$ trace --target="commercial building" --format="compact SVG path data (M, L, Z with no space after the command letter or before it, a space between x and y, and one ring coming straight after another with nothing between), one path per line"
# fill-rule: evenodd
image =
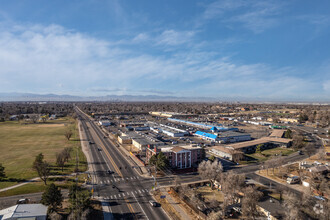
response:
M182 169L194 167L197 167L199 162L201 162L202 158L202 148L197 146L191 145L180 145L182 146L166 147L165 146L159 147L155 146L153 147L149 146L147 149L146 153L146 157L147 161L149 161L152 155L156 155L162 152L168 160L171 167L177 169Z
M129 136L121 135L122 136L118 136L118 140L120 144L132 144L132 140Z
M244 157L242 152L234 149L230 147L217 146L213 146L209 151L211 153L215 155L216 156L224 158L230 160L238 162L240 160Z
M141 127L145 126L147 122L145 121L124 121L126 122L121 122L120 125L120 127L133 127L138 126L136 127Z
M47 206L40 204L17 204L19 205L12 206L8 208L1 210L0 211L0 219L3 220L16 220L20 219L29 220L46 220L47 216Z
M149 114L153 116L164 117L170 118L171 117L181 118L184 117L194 117L198 115L192 114L179 113L173 112L149 112Z
M106 127L111 125L112 123L108 120L101 120L100 119L99 124Z
M279 118L279 120L283 123L298 123L298 119L292 118Z
M223 132L213 133L201 131L197 131L194 135L206 140L223 143L232 143L236 142L247 141L251 140L251 135L246 133L242 133L231 131L227 131Z
M142 133L136 132L127 132L125 135L129 137L132 141L132 145L136 147L142 154L146 154L145 153L147 146L160 146L165 145L165 143L157 139Z
M262 145L261 150L277 147L287 147L291 146L292 140L292 139L281 138L267 137L262 137L262 138L249 141L232 144L225 146L226 147L231 147L232 149L241 151L245 153L254 153L256 149L256 145L257 147L260 143Z
M182 137L190 134L186 131L181 129L176 128L162 124L158 124L152 123L149 125L151 126L151 130L155 132L156 133L164 133L166 135L173 137Z
M234 131L238 131L238 128L231 128L219 126L218 125L208 124L196 122L189 121L173 118L168 118L168 120L172 122L184 124L186 125L195 127L203 129L210 129L215 128L219 131L230 131L228 130Z

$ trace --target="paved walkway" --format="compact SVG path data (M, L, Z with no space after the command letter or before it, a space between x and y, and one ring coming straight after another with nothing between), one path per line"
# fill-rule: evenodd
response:
M180 216L180 219L185 219L183 220L191 219L191 218L180 205L180 203L177 203L167 191L167 190L163 188L162 190L161 188L161 193L166 196L166 200L168 201L171 206L172 204L172 206Z
M32 182L36 182L41 179L38 177L35 178L31 179L19 184L18 184L8 187L1 189L0 188L0 192L1 192L13 189L27 184ZM60 175L50 176L47 178L62 177L70 177L75 175L75 173L71 173L73 174L65 175Z

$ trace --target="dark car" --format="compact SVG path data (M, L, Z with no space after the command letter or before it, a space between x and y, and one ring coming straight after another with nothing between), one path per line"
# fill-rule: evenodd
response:
M114 172L110 170L107 170L108 175L109 174L113 174Z
M156 204L158 203L152 200L149 201L149 202L151 206L156 207L157 207L158 204Z
M30 199L24 198L25 199L21 199L17 200L17 204L28 204L30 201Z

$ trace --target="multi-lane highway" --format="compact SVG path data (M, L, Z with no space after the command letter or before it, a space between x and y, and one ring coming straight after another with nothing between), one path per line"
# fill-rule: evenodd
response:
M89 144L93 169L91 185L94 192L94 196L98 197L102 202L103 206L106 206L111 214L113 219L169 219L161 207L154 207L148 202L153 199L150 193L153 185L153 179L143 178L137 174L117 148L109 139L105 137L100 128L93 123L89 118L78 109L75 109L81 122L82 127L85 132L86 138Z

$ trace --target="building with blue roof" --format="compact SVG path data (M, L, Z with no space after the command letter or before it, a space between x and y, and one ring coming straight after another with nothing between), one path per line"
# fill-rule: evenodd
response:
M222 143L232 143L236 142L247 141L251 140L251 135L246 133L241 133L232 131L218 132L219 133L214 132L214 133L203 131L196 131L194 135L206 140L211 141Z

